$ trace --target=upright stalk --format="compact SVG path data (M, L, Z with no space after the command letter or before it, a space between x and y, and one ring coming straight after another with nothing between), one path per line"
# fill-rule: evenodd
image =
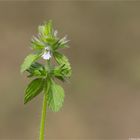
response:
M41 121L40 128L40 135L39 140L44 140L44 138L45 132L44 134L45 130L45 124L47 112L47 96L49 90L49 85L48 83L47 92L46 90L47 93L45 93L44 94L43 100L42 111ZM46 67L49 71L50 67L50 60L48 60L46 64ZM47 82L49 83L49 81Z
M42 113L41 121L40 128L40 135L39 140L44 140L45 124L46 117L47 109L47 96L46 98L47 94L44 94L43 100Z

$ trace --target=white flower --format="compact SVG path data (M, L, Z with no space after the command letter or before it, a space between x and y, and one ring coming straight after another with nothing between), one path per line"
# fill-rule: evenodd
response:
M43 59L48 60L51 58L51 52L49 50L48 52L44 52L44 54L42 56Z

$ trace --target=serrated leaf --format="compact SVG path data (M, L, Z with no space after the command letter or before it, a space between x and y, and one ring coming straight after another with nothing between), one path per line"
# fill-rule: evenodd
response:
M44 82L45 81L41 78L36 78L38 79L35 79L30 83L25 91L24 104L30 101L36 96L43 90Z
M31 65L39 56L38 54L31 54L27 56L24 60L24 61L21 66L21 73L28 69Z
M32 76L36 77L34 76L41 77L39 76L45 77L47 74L47 72L45 68L41 63L35 62L33 63L32 63L30 67L25 71L27 71L31 74L27 76L30 77L34 77Z
M64 82L67 78L70 78L71 73L71 69L70 69L64 64L62 65L61 65L54 67L54 69L52 71L53 75L58 79Z
M50 89L48 91L48 96L47 97L48 101L48 105L51 110L55 112L58 112L61 108L63 104L64 100L64 92L63 88L59 85L57 85L57 84L53 82L50 86Z
M60 68L63 68L62 70L63 70L63 75L64 73L65 75L66 77L70 77L72 72L71 69L71 68L68 58L64 55L56 51L54 52L54 56L57 62L60 66ZM65 67L63 67L63 66L64 66ZM66 72L64 72L64 71L65 71ZM62 72L62 71L61 71L61 72Z

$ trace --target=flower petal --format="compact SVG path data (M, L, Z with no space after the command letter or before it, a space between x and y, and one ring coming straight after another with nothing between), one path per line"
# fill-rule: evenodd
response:
M42 56L43 59L48 60L51 58L51 54L49 50L48 52L44 52L44 54Z

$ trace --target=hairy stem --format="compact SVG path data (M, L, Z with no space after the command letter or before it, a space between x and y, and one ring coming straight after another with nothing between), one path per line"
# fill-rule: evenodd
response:
M43 103L42 110L42 114L40 128L40 135L39 140L44 140L45 124L46 117L47 109L47 99L46 95L48 94L44 94Z

